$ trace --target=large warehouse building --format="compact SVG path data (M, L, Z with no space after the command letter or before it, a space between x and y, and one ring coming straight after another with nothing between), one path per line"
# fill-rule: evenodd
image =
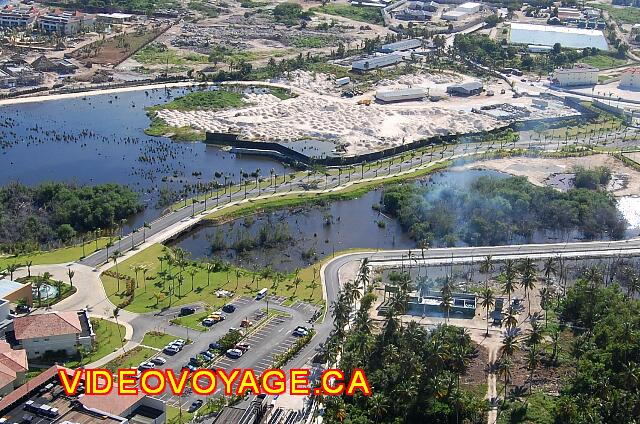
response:
M608 50L608 45L602 30L572 28L559 26L538 25L518 23L511 23L509 42L519 44L531 44L551 46L559 42L562 47L581 49L587 47L594 47L601 50Z

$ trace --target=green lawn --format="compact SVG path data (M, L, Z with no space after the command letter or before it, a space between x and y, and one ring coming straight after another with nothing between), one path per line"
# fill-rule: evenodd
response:
M504 409L499 414L497 422L499 424L534 423L539 424L554 424L553 412L556 402L556 398L538 391L534 391L532 395L525 398L526 403L518 401L514 402L507 402Z
M622 24L633 24L640 23L640 9L632 7L624 6L615 6L607 4L597 3L588 3L589 6L607 11L613 19Z
M76 363L72 362L66 364L67 367L74 368L94 362L100 359L122 347L126 329L123 325L107 320L95 318L90 318L96 337L96 343L93 351L85 354L83 360Z
M166 410L166 422L169 424L174 424L189 423L193 417L193 414L187 412L186 408L181 410L175 406L167 405Z
M599 54L594 56L588 56L581 59L580 58L580 62L587 64L600 69L606 69L621 66L626 64L627 60L616 57L611 55L603 54Z
M185 316L174 318L176 319L171 320L172 323L193 329L197 331L203 332L209 330L200 323L205 318L213 311L209 310L203 312Z
M245 105L242 94L241 93L224 90L217 90L213 91L202 91L192 92L177 98L167 103L154 106L147 110L169 109L185 111L203 109L220 109L238 107Z
M175 282L163 280L159 274L160 264L158 257L164 254L164 246L157 244L118 264L119 272L136 278L132 268L139 264L147 269L147 279L143 280L140 273L139 278L140 282L132 302L125 309L135 312L142 313L169 307L204 302L214 308L220 308L227 300L216 296L215 292L221 289L232 291L242 295L254 296L262 288L269 288L270 292L281 296L301 299L317 303L321 302L322 296L319 277L316 277L316 284L314 288L305 280L296 287L293 281L295 277L293 273L285 276L284 280L275 284L273 277L263 278L259 275L247 270L239 270L240 274L236 278L236 268L223 269L210 274L209 284L207 284L207 273L198 262L190 262L183 272L183 282L180 286L177 277ZM125 285L122 281L118 292L117 279L103 274L101 277L107 294L113 303L120 304L125 298ZM301 270L300 279L312 271ZM195 271L192 289L190 270ZM168 264L164 263L162 268L166 271ZM174 269L172 273L177 274L179 270ZM172 294L170 286L175 286ZM187 318L194 319L193 315Z
M376 7L358 7L350 5L334 4L328 4L324 6L311 8L310 10L316 12L339 16L358 21L376 24L382 24L383 22L382 14L380 9Z
M107 363L104 368L106 368L113 372L114 372L118 369L125 368L136 368L143 362L154 356L157 352L152 349L138 346Z
M191 142L196 141L204 141L206 138L206 134L202 131L188 126L182 127L176 127L168 125L163 119L156 117L152 117L150 126L144 130L145 134L152 136L165 136L178 141L187 141Z
M142 345L150 347L154 347L158 349L162 349L171 342L176 339L174 336L165 333L154 331L152 331L145 334L141 343Z
M27 261L32 261L32 265L50 264L54 264L72 262L76 261L95 252L96 243L92 241L84 243L84 252L82 245L62 248L45 252L36 252L28 254L15 256L0 256L0 270L6 269L7 265L15 263L26 266ZM108 238L99 238L98 243L99 249L103 248L108 241Z
M183 54L176 50L172 49L161 43L151 43L140 50L132 57L138 62L149 65L166 65L167 63L171 65L178 65L201 64L208 63L208 56L196 53L191 53Z

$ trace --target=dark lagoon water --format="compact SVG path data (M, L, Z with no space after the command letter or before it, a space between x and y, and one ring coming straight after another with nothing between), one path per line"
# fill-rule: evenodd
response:
M239 219L229 222L198 227L168 243L170 246L179 247L190 253L193 258L206 258L215 256L245 267L259 269L268 265L277 270L288 271L307 266L338 251L353 248L384 249L399 249L418 248L417 244L405 233L396 219L380 213L375 206L381 202L382 189L372 191L356 199L332 202L327 204L283 209ZM431 185L434 189L449 187L464 188L480 177L506 178L510 175L490 170L467 170L463 171L444 171L416 181L415 184ZM510 244L566 242L584 240L580 231L536 231L530 239L514 236ZM241 251L238 247L243 241L259 239L261 232L278 228L288 234L289 240L268 248L253 246ZM638 231L630 227L627 236L636 236ZM456 246L465 246L465 242L458 240ZM213 244L219 248L213 249Z
M146 136L143 131L150 124L145 112L145 107L165 102L192 89L151 90L91 96L0 107L0 184L17 181L27 184L35 184L45 181L60 181L90 184L113 182L127 185L139 193L147 207L145 211L131 220L130 226L136 227L161 215L161 209L157 208L159 192L162 187L179 192L188 184L214 180L214 172L222 172L234 179L238 178L239 171L252 172L259 168L267 175L272 167L281 175L284 165L268 159L248 156L240 156L200 143L177 143L167 138Z

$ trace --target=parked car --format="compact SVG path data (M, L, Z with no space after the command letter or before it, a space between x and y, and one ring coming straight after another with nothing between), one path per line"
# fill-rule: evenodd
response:
M162 365L166 364L167 360L161 357L157 357L153 358L149 361L156 365Z
M210 319L216 322L216 323L222 321L226 319L226 317L220 312L214 312L207 317L207 319Z
M202 356L207 360L212 360L213 358L213 357L210 353L206 351L203 351L198 354Z
M149 361L141 363L138 367L138 370L146 370L155 368L155 364Z
M226 351L227 356L231 357L232 358L238 358L242 356L244 352L241 350L237 349L233 348L235 349L230 349Z
M242 343L237 343L235 346L235 348L240 350L244 353L245 353L250 349L250 345L249 344L245 342L240 342Z
M236 306L232 304L226 304L222 307L222 311L226 313L231 313L235 312L236 308Z
M166 346L163 350L164 353L168 355L174 355L180 352L180 349L174 346L170 345L171 346Z
M209 349L215 350L216 349L220 349L221 347L220 343L216 341L217 342L210 343L209 345Z
M203 401L202 399L198 399L192 403L188 409L188 412L191 413L195 412L197 410L203 405Z
M193 372L197 370L198 369L194 366L190 364L188 364L184 366L183 365L182 370L190 370L188 371Z
M29 313L31 309L30 308L28 305L24 304L18 304L16 308L16 313L20 314L24 314Z
M300 327L298 327L294 329L293 334L294 336L303 337L308 335L309 334L308 331Z
M180 311L180 316L184 316L194 314L196 311L196 309L192 307L182 307Z
M202 325L208 327L212 326L213 325L217 322L210 318L206 318L202 321Z
M187 343L182 339L177 339L171 342L172 345L180 345L182 347Z
M253 322L248 319L243 319L241 323L241 327L243 328L247 328L252 326L253 324Z

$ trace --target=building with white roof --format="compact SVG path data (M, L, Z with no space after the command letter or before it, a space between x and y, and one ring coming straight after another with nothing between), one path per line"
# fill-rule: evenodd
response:
M352 71L363 72L397 64L403 61L403 57L398 54L385 54L383 55L375 56L356 61L352 63Z
M461 4L454 9L444 13L440 16L444 20L451 21L455 21L460 20L472 14L480 11L482 7L482 4L473 2L468 2Z
M573 68L565 69L558 69L554 72L554 76L559 86L585 86L597 84L599 69L585 64L576 64Z
M552 46L559 42L562 47L580 49L590 47L594 47L601 50L608 50L608 45L602 30L572 28L559 26L537 25L512 22L510 26L509 42L515 44L531 44Z
M424 89L420 88L408 88L406 89L384 91L380 91L376 92L375 96L377 100L385 103L416 100L421 100L426 97L426 93Z
M22 7L10 5L7 5L0 9L0 27L9 28L29 28L33 26L39 13L38 9L32 6L30 7Z

